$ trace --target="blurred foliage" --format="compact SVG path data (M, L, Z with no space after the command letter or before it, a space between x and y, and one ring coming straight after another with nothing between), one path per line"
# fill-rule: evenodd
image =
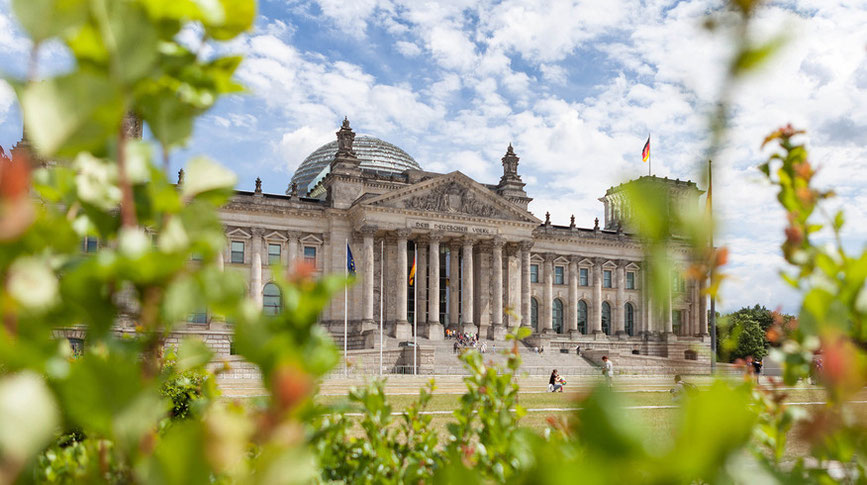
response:
M180 31L192 32L201 46L232 40L252 26L256 5L250 0L13 0L15 14L33 40L33 61L44 42L60 42L75 58L69 71L46 79L13 79L32 150L18 149L0 163L0 483L158 483L163 484L359 482L366 483L565 483L738 483L760 479L768 483L865 483L866 431L846 402L866 384L867 251L850 256L840 242L842 211L817 222L821 201L834 195L811 186L814 171L798 131L786 126L766 138L779 147L760 169L777 189L788 220L782 251L792 270L783 276L805 295L797 320L775 319L768 329L763 319L742 315L752 329L761 329L774 346L770 350L784 365L784 384L793 385L813 372L820 374L829 403L807 413L786 405L782 384L717 383L682 398L670 437L652 437L639 416L623 409L622 396L601 386L582 399L579 411L564 419L551 419L544 434L521 427L523 413L515 377L520 361L515 347L502 367L486 363L476 351L464 354L466 389L441 441L425 411L435 387L431 382L404 414L394 417L381 381L351 391L350 402L361 414L313 404L317 383L339 360L333 341L316 322L321 310L348 281L335 275L314 281L310 267L275 276L283 301L281 314L266 317L247 293L243 275L220 269L219 256L227 244L216 210L231 197L235 175L203 157L189 160L183 186L172 185L153 158L160 153L164 167L172 151L190 138L195 119L224 96L242 90L231 78L241 59L178 42ZM704 211L673 211L667 194L638 184L632 197L648 252L649 287L660 304L676 270L693 279L712 278L706 293L715 295L724 278L725 250L708 247L713 225ZM235 352L260 368L267 395L261 402L241 404L217 398L214 381L200 370L215 357L203 342L185 339L165 362L166 337L186 316L205 307L211 321L233 322ZM737 0L711 16L708 26L732 33L734 52L711 131L713 148L724 139L728 96L739 78L756 69L779 48L781 36L757 42L753 26L760 1ZM86 347L76 357L57 329L85 329ZM131 113L144 121L153 141L132 140L124 118ZM810 446L809 457L786 460L786 445L792 432ZM81 240L97 237L101 248L94 253L81 252ZM817 244L816 236L828 232L833 244ZM521 327L511 338L522 339L529 330Z
M169 399L171 403L170 418L174 420L183 420L201 417L211 401L219 396L214 375L201 368L193 368L179 373L174 370L175 360L168 360L163 366L163 371L168 377L164 380L159 392L161 397Z

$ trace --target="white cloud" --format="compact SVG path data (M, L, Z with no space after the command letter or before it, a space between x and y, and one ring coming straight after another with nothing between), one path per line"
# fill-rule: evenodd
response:
M397 41L395 44L396 49L402 54L407 57L415 57L421 54L422 50L417 44L411 42L403 41Z
M364 38L367 25L367 19L372 16L378 7L387 7L390 2L375 0L353 0L348 2L343 0L317 0L317 3L325 16L331 19L342 32L357 38Z
M555 85L565 85L568 79L568 75L566 70L564 67L554 64L541 64L540 69L545 80Z
M5 122L8 114L16 98L14 92L9 84L4 81L0 80L0 123Z

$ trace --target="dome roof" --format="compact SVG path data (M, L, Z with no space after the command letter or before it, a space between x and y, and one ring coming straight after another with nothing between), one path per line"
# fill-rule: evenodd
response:
M408 169L421 169L420 165L408 154L400 148L392 144L371 136L358 136L354 139L353 150L360 161L361 168L391 173L400 173ZM311 182L318 182L319 176L330 164L337 152L339 142L335 140L320 147L305 158L293 175L292 182L296 183L300 194L306 194L312 187Z

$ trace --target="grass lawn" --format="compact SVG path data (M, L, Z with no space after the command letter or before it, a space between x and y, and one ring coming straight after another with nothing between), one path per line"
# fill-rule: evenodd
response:
M664 381L645 384L625 385L620 389L625 411L635 424L645 429L649 445L659 446L665 443L672 434L677 409L670 407L675 405ZM562 393L550 393L537 390L522 391L519 395L519 403L530 412L520 420L520 424L541 433L548 427L549 418L568 419L575 408L580 407L580 400L592 389L588 386ZM458 408L463 389L458 381L444 383L441 389L435 392L426 410L433 412L432 425L445 438L446 424L454 419L450 412ZM416 398L419 385L394 385L386 390L395 415L408 407ZM820 403L825 401L824 389L806 386L788 390L787 403ZM317 396L316 401L322 404L347 406L351 412L362 410L349 402L344 388L342 394L334 387L330 387L327 395ZM867 421L867 390L863 390L852 398L851 408L863 421ZM792 432L787 454L792 457L801 455L807 452L808 445L797 439L797 433ZM807 411L819 409L821 405L806 405ZM640 408L644 406L662 406L655 408Z

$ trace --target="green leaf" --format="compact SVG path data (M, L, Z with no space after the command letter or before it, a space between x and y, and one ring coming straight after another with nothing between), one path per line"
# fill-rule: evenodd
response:
M16 17L35 42L39 42L62 34L66 31L72 29L85 21L87 16L87 0L12 0L12 6Z
M213 356L213 352L208 347L205 343L200 340L192 338L186 338L181 343L178 352L178 357L175 366L176 372L180 373L191 369L203 366L209 362Z
M114 436L114 419L123 413L145 393L150 392L141 380L141 370L137 360L138 351L133 345L128 348L114 348L106 351L106 355L99 355L90 351L81 359L74 362L68 378L58 383L59 391L68 413L73 423L106 437Z
M231 190L237 182L237 178L234 173L205 157L195 157L189 163L185 171L185 180L182 190L182 194L185 199L190 199L200 194L212 191L227 190Z
M124 112L119 88L103 74L92 70L81 69L70 74L40 82L17 87L27 133L40 154L48 159L56 155L71 157L82 151L101 153L105 151L106 143L118 131Z
M223 9L223 18L218 21L214 17L209 21L204 21L206 33L215 39L220 40L229 40L246 31L252 28L256 13L256 8L254 0L218 0Z

